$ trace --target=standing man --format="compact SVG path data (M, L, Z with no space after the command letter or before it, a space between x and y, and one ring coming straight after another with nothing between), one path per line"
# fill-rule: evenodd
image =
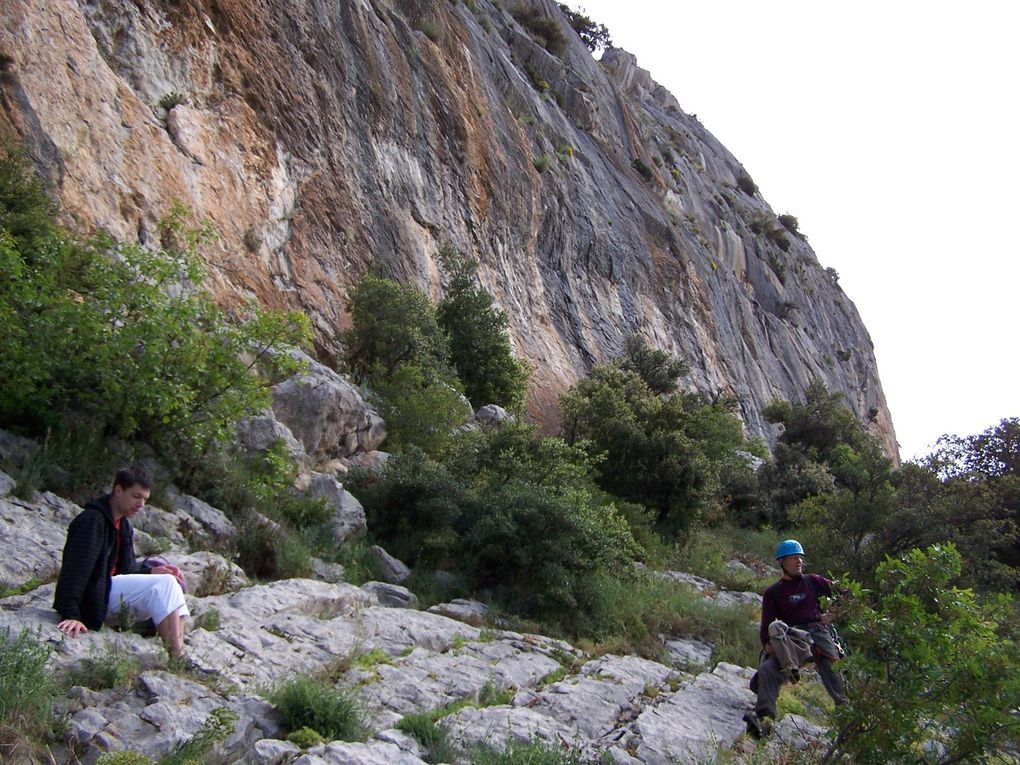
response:
M842 678L833 667L833 662L839 659L840 651L829 629L830 616L822 612L817 595L833 595L833 582L818 574L803 574L805 553L798 540L789 539L780 543L774 555L782 570L782 576L779 581L767 588L763 596L760 636L763 647L759 669L752 682L752 688L757 694L756 710L743 715L749 732L759 738L772 732L768 719L776 717L776 705L780 687L786 678L770 641L769 628L774 621L781 620L787 625L809 633L812 643L812 654L824 686L835 703L839 705L847 702Z
M141 511L150 495L152 482L141 468L121 469L116 475L112 492L89 502L69 525L60 572L55 592L54 607L60 616L58 630L72 637L101 628L105 620L126 608L139 619L151 618L170 656L175 659L183 654L183 619L189 615L182 588L183 578L178 567L170 565L144 566L137 563L133 547L133 533L130 520Z

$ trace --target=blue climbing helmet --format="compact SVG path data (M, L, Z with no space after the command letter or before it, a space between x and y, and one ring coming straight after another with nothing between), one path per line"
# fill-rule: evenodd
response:
M802 545L796 540L792 539L788 539L779 543L775 552L775 559L778 561L785 557L792 555L805 555Z

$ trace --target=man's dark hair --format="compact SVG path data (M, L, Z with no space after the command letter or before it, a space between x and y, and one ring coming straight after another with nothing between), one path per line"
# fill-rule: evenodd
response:
M146 489L152 490L152 480L144 468L137 466L133 466L129 468L120 469L116 474L113 486L115 487L119 486L125 490L135 485L138 485Z

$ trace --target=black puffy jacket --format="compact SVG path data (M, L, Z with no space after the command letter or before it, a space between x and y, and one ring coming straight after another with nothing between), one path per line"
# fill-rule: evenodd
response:
M81 513L74 518L69 525L60 572L55 592L54 607L62 619L80 620L90 630L100 630L106 617L111 584L111 571L116 548L116 531L108 494L89 502ZM148 573L148 568L137 564L133 547L133 530L127 518L122 518L120 525L120 559L118 567L118 574Z

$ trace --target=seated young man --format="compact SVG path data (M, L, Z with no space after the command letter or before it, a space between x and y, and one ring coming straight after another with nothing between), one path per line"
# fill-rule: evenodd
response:
M182 588L183 577L177 566L167 565L144 567L136 561L130 520L142 510L151 493L151 480L142 468L122 469L116 475L112 492L89 502L69 525L53 606L60 616L58 630L72 637L101 628L106 618L117 615L124 607L139 619L151 618L170 656L179 658L183 652L183 619L189 615Z

